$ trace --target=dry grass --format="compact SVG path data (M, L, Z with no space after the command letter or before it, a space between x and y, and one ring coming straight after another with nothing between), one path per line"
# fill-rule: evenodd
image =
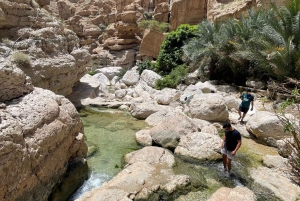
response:
M30 57L27 55L23 53L19 52L14 52L16 53L13 53L12 57L14 64L15 62L17 66L21 68L23 67L27 68L31 66L31 64Z

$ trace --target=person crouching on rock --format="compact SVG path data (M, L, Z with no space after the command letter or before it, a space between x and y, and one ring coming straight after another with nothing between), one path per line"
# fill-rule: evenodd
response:
M224 132L225 130L225 135L221 146L221 150L224 168L224 171L228 171L229 174L231 170L231 162L236 154L241 145L241 134L237 130L233 128L229 122L225 122L223 126Z

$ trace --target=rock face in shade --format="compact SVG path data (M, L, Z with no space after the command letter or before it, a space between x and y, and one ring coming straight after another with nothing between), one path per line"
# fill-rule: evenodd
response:
M83 163L87 150L83 134L83 125L75 108L67 99L62 96L56 95L53 92L39 88L35 88L32 92L27 95L12 100L8 100L0 107L0 160L1 158L0 167L0 200L26 200L30 201L41 200L47 200L53 188L59 181L61 177L65 174L68 167L78 162Z

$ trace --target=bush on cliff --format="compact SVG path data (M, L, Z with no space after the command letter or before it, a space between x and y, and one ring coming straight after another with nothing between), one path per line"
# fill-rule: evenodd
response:
M169 33L162 44L161 47L159 54L157 58L156 66L156 70L159 74L164 75L168 75L172 70L178 66L183 64L184 63L182 59L183 52L182 51L182 47L187 39L194 37L197 29L197 25L193 26L185 24L182 24L175 30Z
M27 68L31 66L31 64L29 56L23 53L19 52L14 52L12 56L13 62L17 64L16 65L20 68L24 67Z
M188 73L185 64L181 65L180 65L171 71L171 73L167 75L163 78L159 80L157 80L156 85L156 89L160 90L167 87L172 88L176 88L176 86L182 82L184 78L187 74Z
M143 20L138 23L138 27L142 29L152 29L162 33L167 32L169 31L170 25L167 23L163 22L159 22L155 20Z
M140 75L141 75L143 71L147 69L148 70L154 70L154 65L156 64L149 62L151 61L147 60L145 61L144 61L137 63L138 68L137 69Z

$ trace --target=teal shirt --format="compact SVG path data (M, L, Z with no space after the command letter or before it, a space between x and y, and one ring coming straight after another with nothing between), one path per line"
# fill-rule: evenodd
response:
M250 103L254 100L254 96L251 94L248 95L247 93L243 93L242 97L242 101L241 106L245 108L249 108L250 107Z

